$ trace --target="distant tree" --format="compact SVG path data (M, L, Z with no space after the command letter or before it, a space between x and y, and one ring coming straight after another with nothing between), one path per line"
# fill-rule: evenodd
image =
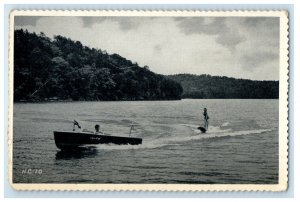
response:
M183 91L182 97L185 98L212 99L211 98L223 99L230 98L253 99L278 99L279 95L279 81L256 81L245 79L237 79L226 77L203 75L178 74L176 75L169 75L168 78L173 80L181 84Z

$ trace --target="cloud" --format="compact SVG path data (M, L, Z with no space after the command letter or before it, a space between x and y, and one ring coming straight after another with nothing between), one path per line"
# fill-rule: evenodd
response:
M43 17L39 16L16 16L13 18L15 18L14 20L15 26L28 26L26 25L36 26L37 21L41 18Z
M241 59L243 66L242 64L242 68L243 68L250 71L251 70L259 67L263 64L265 64L275 61L273 60L278 61L279 54L278 53L274 53L266 51L258 50L259 51L254 51L249 54L242 55Z
M135 17L107 17L103 16L105 17L78 17L82 20L83 24L83 27L91 28L93 25L102 23L102 22L106 21L114 23L117 23L121 29L126 31L129 30L137 28L140 24L142 22Z
M158 44L154 46L154 51L158 52L158 53L162 51L162 46Z
M115 21L119 21L118 22L121 29L127 31L125 30L137 29L139 27L142 22L143 21L136 19L138 18L122 17L117 17L119 18L114 18Z
M279 18L275 17L247 17L234 19L231 23L232 26L238 26L240 30L244 34L247 39L242 45L239 49L238 59L240 60L241 64L241 68L248 71L254 71L254 69L261 69L265 68L270 69L272 75L275 70L279 71Z
M275 29L279 22L279 17L243 17L245 18L240 18L242 24L243 24L248 27L251 27L255 29L257 27L267 26L268 28Z
M179 24L180 29L181 27L181 31L185 33L186 35L197 34L215 35L216 37L216 42L226 47L231 51L235 51L235 48L237 45L245 40L245 37L240 34L239 30L230 27L225 23L228 18L220 17L214 17L200 18L195 17L191 18L178 18Z
M95 24L98 24L106 20L107 17L77 17L82 20L83 26L83 27L87 27L87 28L91 27Z

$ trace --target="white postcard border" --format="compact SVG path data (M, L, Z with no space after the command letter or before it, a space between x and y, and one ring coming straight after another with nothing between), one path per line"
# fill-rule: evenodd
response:
M157 10L150 11L146 10L14 10L10 13L9 32L9 93L8 126L8 139L9 157L8 168L9 180L12 187L17 190L40 190L63 191L153 191L285 191L288 186L288 95L289 63L288 50L289 46L288 41L288 12L284 10L264 10L260 11L248 10L219 11L210 10L206 11L196 10L165 10L167 11ZM12 170L13 164L13 81L13 59L14 17L17 16L148 16L191 17L200 16L223 17L280 17L280 59L279 92L279 173L278 184L188 184L75 184L61 184L13 183L13 174Z

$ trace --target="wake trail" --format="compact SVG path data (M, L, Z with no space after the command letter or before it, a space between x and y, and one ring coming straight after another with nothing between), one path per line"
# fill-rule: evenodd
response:
M223 129L219 126L209 126L209 131L206 133L202 133L197 129L198 125L186 124L178 124L181 126L189 128L190 132L173 135L166 135L165 137L161 137L154 139L144 139L142 145L117 145L113 144L103 145L96 145L97 149L104 150L124 150L147 149L154 149L163 147L168 146L178 146L184 143L191 141L206 139L208 139L230 137L259 134L272 131L272 129L264 129L248 130L232 131L232 129ZM220 125L223 126L224 124ZM224 125L230 125L229 124Z

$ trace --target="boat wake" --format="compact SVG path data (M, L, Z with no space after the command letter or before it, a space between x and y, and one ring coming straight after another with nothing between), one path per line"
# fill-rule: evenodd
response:
M198 125L182 124L174 126L180 128L181 133L173 134L166 134L162 136L150 138L144 138L143 144L139 145L124 145L106 144L96 145L97 149L102 150L124 150L147 149L153 149L170 146L178 146L190 141L209 139L218 138L231 137L249 135L261 134L267 132L272 131L272 129L266 129L246 130L242 130L234 131L226 126L230 124L228 122L219 126L210 126L208 133L202 133L197 129ZM183 130L186 133L182 133Z
M229 125L231 123L228 122L226 122L221 125L221 126L225 127Z
M191 129L196 135L181 137L180 141L186 141L197 140L213 138L232 137L246 135L256 134L260 134L266 132L272 131L272 129L263 129L249 130L245 130L233 131L232 129L228 128L224 129L223 126L227 126L229 125L228 121L226 124L222 124L220 128L220 126L210 126L208 131L205 133L201 133L201 131L197 129L198 125L184 125L186 126L191 128ZM174 139L177 141L177 138Z

